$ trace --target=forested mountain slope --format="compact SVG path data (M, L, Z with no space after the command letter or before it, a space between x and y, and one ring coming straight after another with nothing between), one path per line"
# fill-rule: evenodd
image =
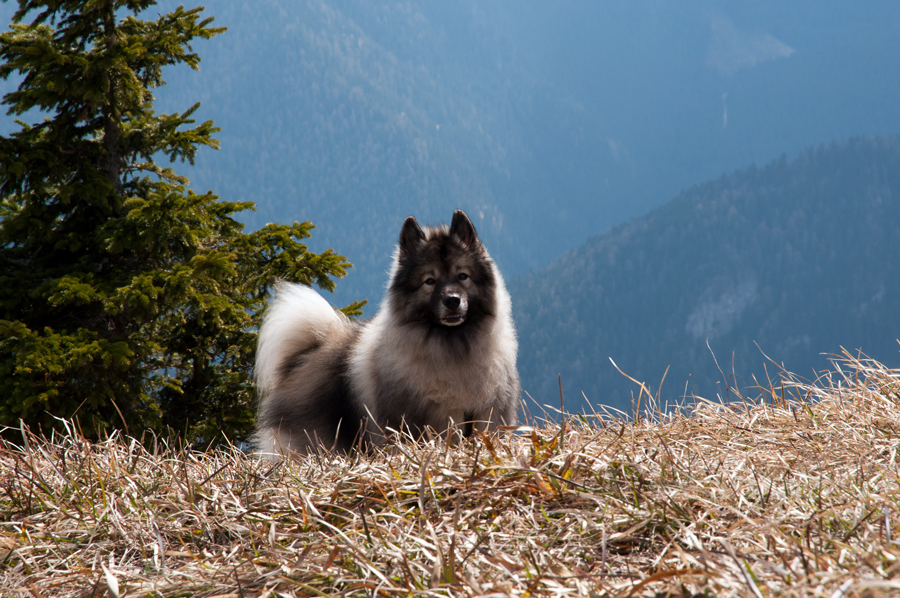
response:
M753 384L751 374L764 377L765 354L796 372L809 375L828 364L822 352L838 353L842 346L896 364L900 329L900 138L859 138L805 151L792 160L784 157L762 168L752 167L690 189L649 214L601 234L549 266L511 284L521 344L520 363L524 388L542 403L558 404L557 374L561 373L569 410L582 408L582 390L590 402L628 409L637 386L616 371L609 358L631 376L649 383L655 392L667 366L671 366L662 389L662 398L671 400L693 392L709 398L724 392L725 380L734 372L739 386ZM710 347L725 374L718 372ZM772 376L778 370L769 362L768 371Z
M253 200L260 211L246 220L252 229L268 222L313 221L318 227L309 243L314 251L331 247L357 265L329 299L342 305L356 298L380 299L391 252L404 217L412 213L425 222L447 221L455 208L467 209L508 279L546 264L602 230L644 213L696 182L835 138L899 132L900 42L893 25L900 17L900 6L887 2L849 4L835 0L791 4L770 0L748 3L692 1L589 2L372 0L218 0L203 11L229 30L214 40L194 45L202 60L199 71L167 69L167 86L156 91L159 111L180 111L201 100L198 120L213 119L220 128L221 150L200 152L195 167L184 171L197 191L213 190L225 200ZM149 12L173 9L181 0L165 0ZM16 3L0 3L0 14L11 15Z
M530 73L503 32L504 24L488 17L473 4L390 3L267 0L259 3L223 3L207 7L218 23L229 27L222 43L206 44L200 72L175 72L168 88L160 90L161 105L180 105L197 98L203 102L203 117L213 117L221 127L222 150L199 157L191 181L234 199L257 201L258 213L251 218L251 227L272 221L312 220L317 227L310 242L316 250L332 247L356 266L329 299L337 304L364 297L374 300L366 312L374 313L404 217L413 214L423 223L448 222L455 208L465 209L508 271L521 273L547 262L546 251L558 255L569 248L559 226L551 247L535 248L519 233L533 228L534 211L521 208L540 204L555 214L590 198L567 192L572 185L595 184L602 174L587 167L598 163L591 154L570 161L584 176L552 183L561 176L537 166L535 122L551 127L559 143L592 125L582 109ZM580 222L585 239L591 229Z

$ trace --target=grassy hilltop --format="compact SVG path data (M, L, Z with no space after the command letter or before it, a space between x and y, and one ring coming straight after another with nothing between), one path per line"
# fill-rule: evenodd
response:
M638 420L570 417L561 425L530 420L531 427L450 447L442 441L397 444L374 456L315 455L271 467L237 450L195 453L116 436L92 445L74 432L47 441L27 433L19 444L0 445L0 596L189 596L218 597L344 595L695 596L886 596L900 593L900 467L897 460L900 431L900 371L845 355L832 372L811 385L788 375L756 396L729 404L701 401L680 413L660 413L648 397Z

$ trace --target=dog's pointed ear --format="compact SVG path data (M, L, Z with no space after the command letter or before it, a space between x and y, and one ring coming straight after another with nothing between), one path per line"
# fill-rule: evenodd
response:
M474 226L463 210L455 210L450 227L450 234L454 235L462 241L466 246L473 246L479 243L477 234Z
M408 216L404 222L400 233L399 246L401 251L401 255L410 256L414 255L423 241L425 240L425 236L422 230L413 216Z

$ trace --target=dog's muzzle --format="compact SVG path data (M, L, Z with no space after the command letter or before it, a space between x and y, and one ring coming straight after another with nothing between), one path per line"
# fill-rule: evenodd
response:
M455 294L449 294L441 297L440 314L440 319L443 324L449 326L455 326L460 324L464 321L467 308L467 302L462 298Z

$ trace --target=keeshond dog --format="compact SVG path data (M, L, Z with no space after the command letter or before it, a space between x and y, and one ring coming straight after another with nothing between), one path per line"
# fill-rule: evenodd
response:
M510 298L500 274L464 211L456 210L450 226L421 227L411 215L403 223L384 300L373 319L361 322L347 318L311 288L281 281L260 327L255 372L260 399L255 445L259 454L274 461L291 452L305 453L320 448L348 451L355 446L367 447L382 443L391 430L418 436L427 433L451 433L465 436L501 425L516 425L521 388L516 365L517 341L512 318Z

